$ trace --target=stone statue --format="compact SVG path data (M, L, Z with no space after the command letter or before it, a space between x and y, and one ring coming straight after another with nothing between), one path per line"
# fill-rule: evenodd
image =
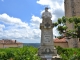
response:
M52 18L52 16L51 13L48 11L48 7L45 8L45 11L43 12L41 17L42 17L42 23L40 23L40 29L41 29L41 44L40 44L40 47L38 51L38 55L41 57L42 60L46 59L45 60L58 60L58 59L54 58L59 56L57 56L57 50L54 48L54 42L53 42L53 24L51 18ZM59 60L60 60L60 59Z
M45 7L45 12L42 13L42 19L46 19L47 18L51 19L52 17L51 13L48 11L48 7Z

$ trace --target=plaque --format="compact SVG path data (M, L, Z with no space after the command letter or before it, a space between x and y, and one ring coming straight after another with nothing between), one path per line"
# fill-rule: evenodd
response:
M53 57L52 55L45 55L45 58L49 59Z

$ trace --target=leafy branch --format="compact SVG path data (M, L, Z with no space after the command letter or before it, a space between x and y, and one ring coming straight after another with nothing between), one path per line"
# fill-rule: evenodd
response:
M52 26L57 27L57 29L61 35L65 33L65 36L70 37L71 36L73 38L77 38L75 37L80 38L80 18L75 17L67 18L63 16L62 18L59 18L57 22L52 24L54 25ZM69 30L67 25L65 24L67 23L71 24L71 22L74 26L72 30Z

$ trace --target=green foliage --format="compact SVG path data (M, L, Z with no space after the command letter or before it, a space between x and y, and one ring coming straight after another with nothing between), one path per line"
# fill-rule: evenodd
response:
M26 46L22 48L8 48L0 49L0 60L11 60L9 59L18 60L40 60L39 56L37 56L37 53L38 49L34 47L30 46Z
M58 20L58 24L61 24L62 23L62 19L60 17Z
M63 26L58 26L58 30L61 32L63 32Z
M61 60L80 60L80 51L79 53L80 49L80 48L62 48L58 46L57 48L58 54L62 57Z
M54 27L58 25L57 21L56 23L53 23L53 25Z
M64 33L62 32L67 29L67 26L58 26L58 28L56 29L58 29L60 33Z
M63 16L62 19L62 23L66 23L67 18Z
M37 56L38 49L31 46L26 46L22 48L8 48L0 49L0 60L12 60L10 59L15 60L41 60L39 56ZM58 54L61 56L61 60L79 60L80 58L80 51L79 53L80 49L78 48L61 48L59 45L57 48L56 46Z
M73 18L69 18L67 21L70 23L73 23L74 19L73 21Z
M66 33L66 35L67 37L72 36L74 38L78 37L77 36L77 32L74 30L68 30Z
M73 17L73 20L75 24L76 24L80 23L80 18Z
M64 33L65 30L65 36L69 37L70 36L73 38L77 38L75 37L80 38L80 17L75 17L67 18L63 16L64 17L57 19L59 20L55 23L53 24L56 24L55 26L55 27L58 26L58 27L57 29L62 36ZM67 24L66 26L66 22L72 25L73 23L73 29L71 30L69 30ZM56 23L57 23L58 23L57 25ZM67 31L66 32L66 30L67 30ZM75 31L74 32L74 30L75 30ZM74 35L74 33L75 33L75 34Z

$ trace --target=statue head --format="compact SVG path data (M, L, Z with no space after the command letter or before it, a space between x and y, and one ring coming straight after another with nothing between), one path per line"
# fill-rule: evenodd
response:
M43 19L46 18L50 18L50 20L52 16L51 13L47 10L50 8L46 7L45 8L45 12L42 13L42 17Z
M45 11L48 11L49 8L47 7L45 7Z

